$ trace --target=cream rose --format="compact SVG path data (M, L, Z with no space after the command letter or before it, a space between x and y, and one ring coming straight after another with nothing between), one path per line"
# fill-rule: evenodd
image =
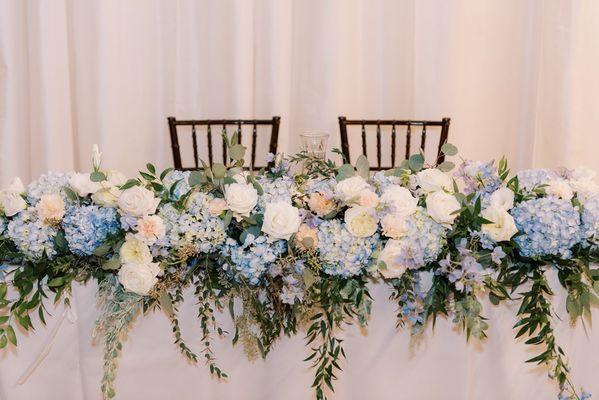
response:
M311 194L308 200L308 205L311 210L317 215L321 217L325 216L331 212L335 209L335 204L334 200L326 196L319 192L316 192Z
M360 176L357 175L352 177L345 179L337 183L335 191L336 196L341 200L345 202L351 202L359 200L359 194L364 190L370 188L369 184Z
M288 203L280 201L281 202L270 203L266 204L263 221L262 231L274 238L288 240L292 235L298 231L301 221L299 214L299 210L295 207Z
M120 261L124 264L128 263L141 264L145 264L150 263L153 259L149 249L148 245L141 240L134 236L129 234L126 238L119 251Z
M4 211L5 216L10 217L15 215L26 208L27 204L21 194L25 188L20 189L15 185L11 184L12 190L11 188L0 191L0 209Z
M160 198L155 198L153 192L141 186L135 186L122 191L117 202L118 206L123 213L136 217L140 217L146 215L155 213L157 207L160 202Z
M513 218L505 209L491 206L481 212L481 216L492 223L488 224L483 224L481 227L482 231L488 234L491 239L497 242L510 240L518 231Z
M101 189L101 185L97 182L92 182L89 173L75 173L70 177L69 182L70 187L81 197L84 197L95 192L100 189Z
M399 214L388 214L383 217L381 221L382 233L386 236L394 239L398 239L406 235L408 230L406 222L406 216Z
M378 225L378 221L375 210L373 208L360 206L354 206L346 210L344 219L348 230L353 236L360 237L367 237L371 236L376 232Z
M165 236L166 230L165 225L163 220L160 216L154 215L149 216L145 216L141 218L137 222L137 232L135 237L149 245L153 244L158 240Z
M213 216L218 216L222 214L226 209L227 211L227 204L225 200L221 198L215 198L209 201L208 208L209 213Z
M452 191L452 181L450 177L446 174L438 169L432 168L430 169L425 169L417 173L417 182L423 191L427 193L439 191L443 190Z
M116 206L121 193L121 191L115 187L111 187L103 189L97 191L92 195L92 199L96 204L107 207L114 207Z
M398 185L391 185L385 188L381 197L381 201L387 204L391 209L394 214L408 216L412 214L417 210L418 200L413 196L409 190Z
M398 256L402 250L401 242L397 240L389 239L378 257L379 265L379 270L382 276L387 279L399 278L406 271L407 267L396 262Z
M42 196L36 206L36 210L41 220L47 222L51 223L58 222L62 219L65 214L65 204L60 194L56 193L52 193L50 194L46 194Z
M15 176L7 188L5 190L10 191L17 192L15 193L21 194L25 192L25 188L20 178Z
M238 216L249 216L250 213L256 205L258 200L258 196L257 191L252 184L242 183L233 183L228 185L225 191L225 200L230 210L234 212Z
M452 195L442 191L438 191L429 194L426 199L427 212L435 221L441 224L451 224L457 216L454 212L460 209L460 204L456 198Z
M125 263L121 267L118 273L118 277L119 281L127 291L142 295L147 295L158 281L157 277L161 270L158 263L147 263L143 264L129 263Z
M314 248L318 245L318 230L314 228L310 228L307 224L301 224L294 238L295 245L302 250L306 250Z
M380 201L378 196L375 192L370 189L364 189L359 193L357 203L358 204L365 207L377 207Z
M514 203L514 192L508 188L502 187L493 192L490 197L490 205L494 207L500 208L505 210L509 210L513 207Z
M551 195L556 196L565 200L569 200L573 197L574 193L571 187L567 181L562 179L554 180L548 182L546 188L545 186L545 191L547 195Z

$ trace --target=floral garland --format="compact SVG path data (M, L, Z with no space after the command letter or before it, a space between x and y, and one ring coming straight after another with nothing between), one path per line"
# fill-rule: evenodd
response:
M16 327L33 330L32 313L45 323L45 299L68 304L72 283L94 280L99 283L98 299L102 312L94 333L102 338L105 348L102 394L107 399L115 396L114 381L121 345L137 314L160 308L170 317L175 344L191 363L204 362L218 379L227 379L210 347L213 337L226 335L213 315L228 308L235 325L232 342L241 342L249 358L267 356L280 336L305 333L310 354L306 360L315 368L313 387L318 400L331 394L345 354L338 330L347 323L367 324L372 301L366 284L372 280L382 281L393 289L391 300L397 303L397 326L409 328L412 335L421 335L428 323L443 315L449 317L465 331L467 337L484 338L489 322L482 314L481 297L488 296L494 305L502 301L519 301L515 337L528 336L527 344L539 347L539 354L528 361L547 365L559 387L559 399L586 399L591 396L571 383L566 356L553 335L551 293L545 274L548 269L556 269L562 286L567 290L567 309L572 321L591 317L590 306L599 300L599 269L592 268L599 259L599 189L592 171L581 169L555 171L540 169L521 171L511 178L506 162L464 162L453 174L454 164L447 161L434 168L425 166L422 154L415 154L398 167L371 175L366 157L360 157L355 166L314 159L305 154L273 160L271 169L257 173L243 170L245 149L235 136L226 139L230 160L228 165L217 164L192 172L167 170L159 174L151 163L137 178L128 180L120 172L101 169L101 155L95 147L92 173L48 173L25 188L18 178L0 193L0 348L17 344ZM184 340L176 314L186 287L194 287L202 333L200 353L192 350ZM441 149L446 156L456 156L457 149L448 143ZM301 163L303 172L291 175L289 166Z

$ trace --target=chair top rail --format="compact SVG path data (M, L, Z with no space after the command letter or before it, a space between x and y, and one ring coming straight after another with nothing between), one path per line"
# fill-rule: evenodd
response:
M396 125L429 126L444 126L449 118L445 118L440 121L410 120L354 120L344 119L343 122L347 125L372 125L391 126Z
M275 117L271 119L249 119L245 120L239 119L213 119L191 120L178 120L173 117L169 117L172 121L174 125L240 125L272 125L274 120L280 117Z

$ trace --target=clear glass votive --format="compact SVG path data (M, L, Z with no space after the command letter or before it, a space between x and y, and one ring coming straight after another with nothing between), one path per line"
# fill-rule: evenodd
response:
M327 144L329 136L329 133L303 133L305 134L300 134L302 150L306 152L309 156L320 159L326 159Z

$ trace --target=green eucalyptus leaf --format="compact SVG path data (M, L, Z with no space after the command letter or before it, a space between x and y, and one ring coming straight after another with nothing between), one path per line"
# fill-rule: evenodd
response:
M336 178L338 182L339 182L345 179L355 176L355 171L354 167L350 164L344 164L337 169L337 174Z
M246 147L240 144L236 144L230 148L230 156L233 160L237 160L238 161L243 160L246 151Z
M168 317L170 318L174 317L174 313L173 306L171 299L167 291L165 290L160 293L159 301L162 308Z
M102 269L106 270L110 270L114 271L119 269L121 264L120 263L119 256L115 255L109 259L102 264Z
M103 172L97 171L95 171L90 174L90 180L93 182L101 182L106 180L107 179L105 174Z
M65 186L63 189L68 199L74 202L77 202L79 199L78 195L70 188Z
M205 174L201 171L197 170L193 170L190 174L188 178L188 184L191 186L198 186L205 182Z
M226 167L222 164L218 163L214 163L212 167L212 172L214 176L215 179L221 179L225 177L227 172L227 171Z
M51 287L58 287L64 285L65 282L63 277L52 278L48 283L48 286Z
M453 156L457 154L458 152L458 150L456 146L450 143L446 143L442 145L441 150L442 153L448 156Z
M303 272L303 278L306 289L306 290L310 288L316 281L316 277L312 271L308 268L305 268Z
M422 154L414 154L409 158L408 163L410 169L415 172L419 172L423 168L424 164L424 158Z
M452 170L455 166L455 165L453 162L449 161L445 161L443 162L437 166L438 169L444 172L448 172Z
M231 222L233 215L233 214L229 209L225 214L223 220L225 227L228 227Z
M356 166L355 167L357 172L362 178L367 179L369 178L370 170L370 168L368 160L366 156L364 155L360 155L357 160L356 162Z

